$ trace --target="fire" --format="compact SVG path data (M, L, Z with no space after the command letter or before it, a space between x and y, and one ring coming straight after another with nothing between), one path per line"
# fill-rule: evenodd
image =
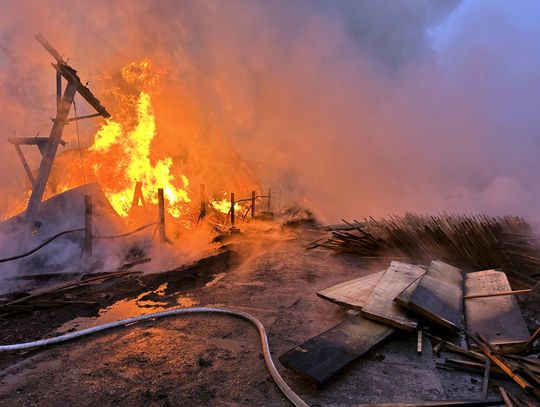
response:
M93 143L89 149L92 153L92 170L101 182L105 193L115 210L122 216L127 216L132 203L134 189L136 182L142 182L142 191L147 201L157 204L157 188L163 188L168 207L168 212L178 219L186 210L186 204L191 201L188 194L189 182L188 178L183 175L177 181L171 171L173 163L172 158L166 156L152 162L151 158L152 146L152 141L156 135L156 125L152 107L151 95L141 90L136 105L136 123L133 129L127 130L123 124L114 120L110 119L103 124L94 137Z

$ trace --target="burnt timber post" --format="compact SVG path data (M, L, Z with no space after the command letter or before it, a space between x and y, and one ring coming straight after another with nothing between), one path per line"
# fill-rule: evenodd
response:
M93 215L92 200L92 196L88 195L84 195L85 209L85 224L84 239L83 254L85 258L89 258L92 256L93 246L93 223L92 219Z
M168 242L167 235L166 237L165 220L165 213L164 196L164 192L163 188L159 188L158 191L158 201L159 217L159 221L158 225L159 229L159 233L160 243L164 243Z
M231 225L234 230L235 224L235 195L233 191L230 196L230 209Z
M133 198L130 210L133 210L134 207L138 206L140 201L142 207L146 209L146 204L143 193L142 192L142 182L138 181L137 180L134 190Z
M200 184L200 210L199 219L203 219L206 215L207 205L206 199L205 184Z
M31 222L37 208L41 202L58 148L62 135L64 127L68 118L71 106L73 102L78 85L76 82L70 82L67 87L57 109L57 113L42 159L30 198L26 212L26 220Z
M256 191L252 191L251 198L251 218L254 219L255 217L256 210L255 209L257 195L256 197Z
M65 144L62 140L62 135L65 124L69 121L81 119L84 117L68 119L72 104L74 103L75 94L79 93L98 113L86 117L92 117L101 116L106 118L110 117L110 115L88 88L82 84L76 70L69 66L56 49L53 48L41 34L37 34L36 38L49 53L56 59L57 63L52 65L55 69L57 73L56 77L57 111L49 137L45 138L37 139L33 142L14 140L11 142L16 145L21 144L34 144L38 145L42 157L37 176L32 186L32 191L25 214L25 219L28 223L32 224L35 219L36 213L44 194L47 183L58 148L59 144ZM61 78L67 79L67 85L62 96L60 98L62 87ZM25 165L25 170L28 172Z

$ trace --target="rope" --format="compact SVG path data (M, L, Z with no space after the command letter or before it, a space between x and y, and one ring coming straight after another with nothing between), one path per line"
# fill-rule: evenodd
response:
M78 229L74 229L60 232L57 234L46 240L42 243L33 249L24 253L10 257L0 259L0 263L1 263L18 259L29 256L50 243L56 239L64 235L71 233L83 231L85 230L84 228L80 228Z
M182 314L213 313L231 315L247 320L257 328L260 338L265 363L272 378L281 391L291 402L295 407L309 407L287 384L281 376L275 366L271 355L267 335L264 327L260 321L250 314L235 310L222 308L194 307L190 308L175 309L143 315L96 326L79 331L70 333L47 339L38 340L38 341L0 346L0 352L28 349L38 347L47 346L68 341L77 338L113 328L132 324L137 322Z
M93 236L93 238L98 239L112 239L124 237L135 233L151 226L158 224L160 222L155 221L155 222L150 223L140 227L132 231L122 234L117 235Z
M79 154L81 169L82 174L83 184L86 184L84 168L83 164L83 160L81 147L79 129L78 125L78 121L79 120L75 119L75 123L77 135L78 146ZM77 118L77 110L75 100L73 100L73 102L75 118Z

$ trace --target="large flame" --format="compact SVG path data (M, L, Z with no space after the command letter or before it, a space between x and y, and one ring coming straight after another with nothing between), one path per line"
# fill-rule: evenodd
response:
M177 181L171 172L172 163L172 157L163 157L152 163L151 156L151 143L156 134L156 127L150 94L140 91L137 103L137 119L135 127L131 130L126 130L122 124L113 120L108 120L104 123L96 134L89 151L94 151L92 169L98 179L107 180L102 183L105 193L116 211L123 216L127 216L131 206L136 182L142 182L142 192L146 199L153 203L157 203L157 197L156 192L158 188L163 188L168 207L168 212L175 217L180 217L185 211L185 204L191 201L188 194L189 180L183 175Z

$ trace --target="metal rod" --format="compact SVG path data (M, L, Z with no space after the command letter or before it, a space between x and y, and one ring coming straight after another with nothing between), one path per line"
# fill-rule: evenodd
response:
M92 219L93 215L92 204L92 196L88 195L84 195L85 209L85 219L84 242L84 249L83 253L85 258L89 258L92 256L93 246L93 223Z
M251 200L251 218L254 219L255 217L256 212L255 210L256 192L257 191L252 191Z
M232 228L234 228L235 224L235 196L234 192L231 192L230 198L230 202L231 206L230 205L231 224Z
M159 188L158 191L158 198L159 220L159 232L160 242L165 244L168 240L166 236L165 221L165 215L164 196L164 192L163 188Z

